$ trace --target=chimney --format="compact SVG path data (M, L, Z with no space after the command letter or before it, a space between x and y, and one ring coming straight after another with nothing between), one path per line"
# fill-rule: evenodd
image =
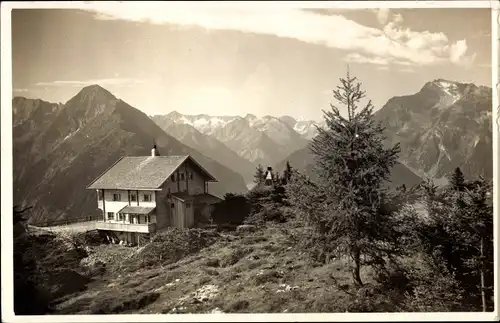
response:
M159 156L159 152L158 152L156 144L155 144L152 149L151 151L151 155L152 157L157 156Z

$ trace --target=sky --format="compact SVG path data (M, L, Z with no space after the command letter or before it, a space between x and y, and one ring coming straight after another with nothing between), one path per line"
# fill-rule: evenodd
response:
M12 25L13 95L65 103L86 85L99 84L117 97L148 114L166 114L174 110L186 114L279 116L289 115L299 119L320 120L332 101L332 93L347 70L361 81L367 96L379 110L391 97L416 93L428 82L438 78L491 86L491 15L489 9L304 9L281 6L267 7L193 7L189 10L176 7L153 8L103 2L94 5L92 10L62 9L12 9Z

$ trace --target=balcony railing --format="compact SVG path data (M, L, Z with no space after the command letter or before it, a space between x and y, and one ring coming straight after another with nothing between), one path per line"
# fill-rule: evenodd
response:
M156 223L142 224L117 223L109 222L97 221L96 225L96 229L100 230L121 231L125 232L148 233L152 233L156 231Z

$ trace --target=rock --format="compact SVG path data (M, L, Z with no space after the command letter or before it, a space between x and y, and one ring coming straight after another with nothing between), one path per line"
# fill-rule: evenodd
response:
M237 226L236 231L239 232L252 232L256 231L256 226L252 225L244 224L245 225L241 225Z
M210 312L210 313L214 314L223 313L225 313L217 307Z

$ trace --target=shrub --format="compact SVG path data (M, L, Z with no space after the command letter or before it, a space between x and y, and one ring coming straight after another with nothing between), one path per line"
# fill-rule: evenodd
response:
M282 276L279 272L273 269L270 269L262 271L255 276L253 277L254 285L258 286L267 283L277 283Z
M411 292L407 293L404 302L404 306L408 311L421 312L445 312L467 310L462 308L463 291L456 280L447 275L439 275L432 278L432 281L421 281Z
M246 224L251 224L259 226L263 225L267 222L275 222L282 223L286 221L283 211L276 205L272 204L270 205L265 205L261 207L259 212L250 215L245 221Z
M140 309L156 301L160 295L159 293L147 293L140 295L135 294L137 293L132 293L128 295L123 295L123 297L115 297L108 299L101 299L97 300L90 306L90 310L91 314L105 314L122 313L127 311L131 311Z
M224 255L220 261L220 266L222 267L226 267L231 266L235 264L241 259L253 251L253 249L251 248L239 248L235 250L231 250L226 254Z
M214 205L213 213L211 214L213 222L218 226L228 225L235 226L242 224L249 214L250 210L250 206L246 197L242 195L237 195L228 193L224 196L224 200Z
M462 310L468 310L463 307L464 291L459 282L452 273L450 273L445 265L439 261L436 261L431 255L423 254L418 259L418 263L413 263L406 266L406 274L411 282L411 287L405 293L402 306L405 310L421 312L444 312Z
M144 267L169 264L173 263L210 245L215 242L216 235L214 232L200 229L187 229L171 228L164 232L158 234L154 236L151 242L147 244L141 252L136 256L140 265Z
M249 307L249 303L247 300L243 300L239 299L229 303L228 305L224 307L224 311L230 313L236 313L244 311Z

